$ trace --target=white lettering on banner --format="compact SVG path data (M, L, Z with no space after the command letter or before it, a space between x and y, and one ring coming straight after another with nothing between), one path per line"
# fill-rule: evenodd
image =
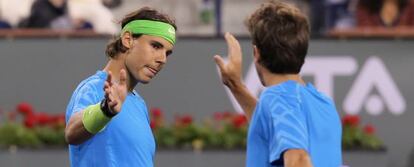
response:
M357 68L357 62L352 57L348 56L337 56L333 57L309 57L306 61L303 67L302 66L301 74L305 76L307 75L314 76L314 83L318 90L325 93L328 96L333 98L334 93L334 76L348 76L354 74Z
M366 111L373 115L378 115L382 112L384 107L383 103L385 103L390 111L394 114L398 115L403 113L405 109L405 101L390 74L385 67L384 63L377 57L369 57L364 65L361 70L360 74L356 78L343 104L343 107L346 112L350 114L357 114L361 109L365 102ZM370 92L372 92L373 88L376 88L380 96L376 95L371 95L370 97Z
M405 100L399 90L383 62L377 57L369 57L359 73L345 98L343 105L343 111L349 114L358 114L364 105L368 114L377 115L381 114L384 109L384 102L391 113L398 115L403 113L406 107ZM302 69L301 74L305 76L313 76L316 88L330 97L334 97L334 76L350 76L356 73L357 69L357 62L352 56L337 56L323 57L313 56L306 59L306 62ZM258 96L260 92L264 89L257 75L256 68L252 62L245 79L245 84L252 94ZM232 103L235 110L242 113L242 109L228 88L225 89ZM379 94L371 94L375 87L378 93Z

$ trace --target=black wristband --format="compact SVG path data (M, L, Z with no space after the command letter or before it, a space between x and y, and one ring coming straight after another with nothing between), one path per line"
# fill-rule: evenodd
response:
M105 98L101 101L100 106L100 108L105 116L109 117L110 118L114 117L117 113L112 111L109 107L108 102L106 98Z

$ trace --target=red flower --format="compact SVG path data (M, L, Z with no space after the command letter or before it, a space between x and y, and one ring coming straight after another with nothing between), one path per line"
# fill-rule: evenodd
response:
M185 115L181 116L177 116L175 120L176 120L176 124L182 126L187 126L191 124L192 124L193 118L192 119L191 115Z
M49 120L48 124L53 126L56 125L65 125L65 113L61 113L56 115L50 116L49 115Z
M360 119L358 115L346 115L342 118L344 119L342 120L344 125L349 125L355 127L359 125L359 123Z
M375 133L375 129L374 126L373 126L369 124L365 126L363 130L365 133L369 135L373 135Z
M181 122L185 125L187 125L191 124L193 120L191 116L190 115L186 115L181 118Z
M45 125L52 121L51 117L47 114L45 113L38 113L36 116L38 124L41 125Z
M232 122L234 127L239 128L246 124L247 123L247 119L246 119L245 115L239 114L234 117L233 118Z
M20 113L21 113L26 116L34 114L33 113L33 107L28 103L23 102L19 104L18 104L16 108L16 110Z
M157 118L162 117L163 113L162 113L161 109L157 108L153 108L149 111L151 111L151 115L155 118Z
M26 117L24 121L24 125L28 128L33 128L35 126L37 119L36 121L36 116L34 115L30 115Z
M57 128L59 128L64 127L65 123L65 113L58 113L60 114L50 116L49 114L49 120L47 124L52 127Z

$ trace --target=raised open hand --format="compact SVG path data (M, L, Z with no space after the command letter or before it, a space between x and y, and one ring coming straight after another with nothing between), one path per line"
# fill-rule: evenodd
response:
M112 73L110 72L109 71L108 76L104 86L105 96L107 100L110 109L115 112L119 113L121 110L122 105L126 98L128 89L127 85L126 72L123 68L120 72L119 77L119 82L114 82L112 78Z
M242 82L242 54L240 45L238 41L234 36L229 33L225 33L225 37L228 47L228 62L226 63L221 56L217 55L214 56L214 59L220 70L222 82L227 86L231 88L235 86L235 84L238 84Z

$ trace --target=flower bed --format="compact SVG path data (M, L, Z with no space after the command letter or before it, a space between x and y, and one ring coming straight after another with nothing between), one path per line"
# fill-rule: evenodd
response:
M42 112L35 112L33 108L30 104L26 103L19 103L14 111L2 114L3 118L3 122L0 125L0 147L7 148L16 146L26 148L62 147L65 146L64 133L65 123L64 114L49 114Z
M203 120L202 124L195 124L191 115L186 114L182 115L176 115L173 122L169 123L165 120L163 112L158 108L151 108L150 113L151 120L150 124L157 142L157 148L166 150L177 149L200 150L210 149L215 150L223 149L228 150L244 150L246 146L248 124L246 118L242 115L235 112L217 112L212 116ZM65 147L64 133L65 121L63 113L53 115L42 112L35 112L32 106L27 103L20 103L14 111L2 114L4 118L0 125L0 147L8 148L16 146L26 148ZM354 115L346 115L342 117L343 129L342 141L343 150L360 150L379 151L384 150L383 144L375 135L375 128L371 125L360 126L360 117Z
M150 109L151 121L151 126L159 148L162 149L192 149L196 150L209 149L244 149L246 145L247 127L247 121L244 115L238 114L234 112L217 112L210 118L205 119L202 124L193 124L193 118L189 115L177 115L174 122L170 124L165 123L162 110L156 108Z

